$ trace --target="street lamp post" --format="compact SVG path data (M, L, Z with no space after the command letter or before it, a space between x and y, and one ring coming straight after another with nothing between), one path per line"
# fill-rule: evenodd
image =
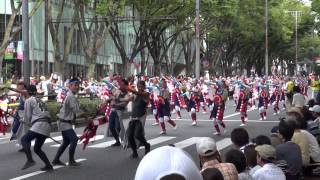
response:
M22 33L24 45L23 56L23 73L24 81L28 86L30 83L30 69L29 50L29 20L28 15L29 11L28 6L28 0L23 0L22 3Z
M196 29L195 27L196 33L196 51L195 68L195 75L198 80L200 77L200 30L199 27L200 29L200 24L199 20L200 22L199 11L200 3L199 1L201 0L196 0Z
M295 75L297 75L298 71L298 16L302 15L301 14L301 11L295 10L289 10L291 11L286 11L295 17Z
M265 75L268 76L268 65L269 67L268 63L269 59L268 61L268 0L265 0Z
M48 12L49 14L48 9L48 0L45 0L45 20L44 37L45 44L44 47L44 75L47 76L49 75L48 70L48 21L49 17Z

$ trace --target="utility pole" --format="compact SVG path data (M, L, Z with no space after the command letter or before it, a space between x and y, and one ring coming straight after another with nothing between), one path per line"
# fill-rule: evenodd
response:
M22 3L22 33L24 45L23 56L23 73L24 81L28 86L30 83L30 68L29 49L29 28L28 7L28 0L23 0Z
M195 68L195 75L198 80L200 77L200 26L199 9L200 3L199 1L201 0L196 0L196 29L195 27L196 33L196 51Z
M48 18L49 20L48 15L48 0L45 0L45 20L44 39L45 43L44 50L44 75L47 76L49 75L48 70L49 72L48 63Z
M265 76L268 76L269 74L268 69L269 65L268 54L268 0L265 0Z
M295 10L289 10L291 11L286 11L295 17L295 75L299 74L298 73L298 16L301 16L301 11Z

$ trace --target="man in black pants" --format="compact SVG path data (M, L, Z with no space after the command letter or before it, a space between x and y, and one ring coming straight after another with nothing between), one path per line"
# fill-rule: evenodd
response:
M132 106L132 110L131 119L128 126L127 133L128 138L128 142L133 152L131 156L133 158L138 158L137 147L135 139L139 140L145 147L145 154L147 154L150 150L150 145L146 140L144 136L144 127L143 125L146 118L147 112L147 107L149 99L149 93L145 91L145 82L143 81L139 81L137 85L138 92L134 89L130 88L128 89L135 95L130 99L133 101Z
M46 171L53 170L53 168L45 153L41 149L47 137L49 137L51 129L50 115L44 103L43 103L38 99L33 96L36 95L37 90L34 85L27 86L27 92L23 93L25 98L24 111L24 122L31 126L28 132L22 137L21 142L22 146L27 158L27 162L25 164L22 169L27 169L36 164L32 157L31 150L31 141L35 139L34 151L46 165L40 170Z
M84 117L87 115L82 111L80 110L80 106L78 101L77 100L75 95L79 91L79 87L80 81L76 78L74 78L69 81L69 90L62 104L62 106L58 114L57 115L59 119L58 124L58 126L62 134L63 139L63 143L60 146L54 159L52 163L54 165L61 165L65 166L65 164L64 163L60 161L60 157L68 146L70 145L69 150L69 166L78 166L81 164L77 162L76 162L74 157L75 151L77 146L78 138L72 126L74 123L76 117Z

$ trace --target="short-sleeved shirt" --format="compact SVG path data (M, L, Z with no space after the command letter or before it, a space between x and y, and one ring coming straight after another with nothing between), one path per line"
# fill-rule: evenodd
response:
M256 180L286 180L286 179L285 175L281 169L274 164L270 163L269 163L267 164L266 164L261 168L256 171L253 175L253 179Z
M297 144L298 145L299 145L301 152L302 157L303 165L308 165L310 161L309 144L308 140L306 136L307 135L305 135L299 131L295 131L293 136L291 140L293 142Z
M201 171L203 171L208 168L216 168L220 171L224 178L224 180L238 180L238 173L236 167L231 163L219 163L219 162L215 160L211 160L204 163Z
M83 112L80 110L80 106L78 101L77 100L75 95L70 91L68 91L67 95L58 114L57 115L60 120L69 121L70 121L70 123L66 123L66 122L59 121L59 127L60 131L65 131L71 129L72 129L72 123L71 123L77 116Z

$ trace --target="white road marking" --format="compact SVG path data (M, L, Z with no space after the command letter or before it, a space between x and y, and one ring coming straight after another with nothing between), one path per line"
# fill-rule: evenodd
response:
M100 140L104 138L104 135L97 135L93 138L90 138L89 142L92 142ZM55 145L51 145L51 147L60 147L60 144L53 144ZM82 144L82 140L81 142L78 142L78 144Z
M273 121L269 120L250 120L249 118L248 122L255 122L270 123L279 123L279 121L271 120ZM213 120L207 119L197 119L198 122L213 122ZM240 119L236 120L235 119L233 120L223 120L223 122L241 122L241 120ZM180 121L184 121L191 122L191 119L186 119L182 118L184 119L173 119L171 120ZM149 121L154 121L154 119L146 119Z
M231 138L225 138L217 142L216 143L217 149L220 151L225 148L231 145L232 145L232 143Z
M182 149L189 146L190 146L194 144L200 139L202 138L200 137L191 137L191 138L184 140L174 144L176 148L177 147Z
M174 144L177 147L182 149L197 143L202 137L191 137L191 138L184 140ZM221 140L217 142L216 141L217 149L220 150L221 150L231 145L232 145L231 138L225 138Z
M10 179L11 180L20 180L35 176L46 172L47 171L37 171L24 175L14 178ZM55 166L52 168L56 169L58 169L61 168L66 166ZM76 162L81 162L86 160L88 159L77 159ZM69 164L67 163L66 163L67 165Z
M102 143L98 143L98 144L88 146L88 148L105 148L110 146L116 142L115 140L110 140L112 141L107 141Z
M151 146L165 142L176 138L176 137L165 136L161 136L156 138L148 140L147 139L148 143L150 143ZM140 147L140 149L142 149L145 147Z

